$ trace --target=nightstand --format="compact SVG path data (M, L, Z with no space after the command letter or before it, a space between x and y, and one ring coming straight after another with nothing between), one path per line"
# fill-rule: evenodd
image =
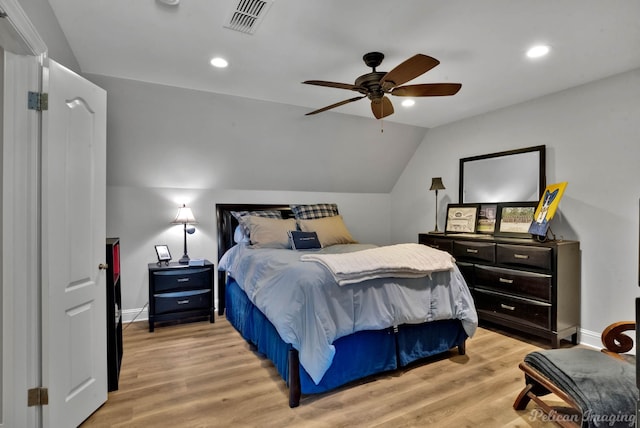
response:
M154 323L158 322L184 320L197 317L210 316L210 322L214 323L214 264L205 259L203 266L191 266L174 262L167 265L154 263L148 263L149 279L149 331L154 332Z

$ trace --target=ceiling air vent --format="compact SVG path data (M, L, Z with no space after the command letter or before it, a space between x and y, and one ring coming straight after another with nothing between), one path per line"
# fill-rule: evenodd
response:
M259 24L263 19L272 4L272 0L238 0L236 8L232 10L224 26L226 28L249 34L254 34Z

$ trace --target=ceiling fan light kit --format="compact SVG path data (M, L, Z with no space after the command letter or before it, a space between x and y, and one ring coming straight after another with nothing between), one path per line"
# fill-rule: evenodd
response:
M406 97L419 97L448 96L456 94L462 86L460 83L436 83L399 86L427 72L439 64L439 60L423 54L417 54L401 63L389 72L379 72L375 69L383 62L384 54L377 52L371 52L364 55L363 59L366 65L372 68L372 72L364 74L358 77L353 85L344 83L316 80L308 80L301 83L350 90L363 94L362 96L351 98L313 111L305 115L312 115L332 109L368 97L371 101L371 107L374 117L381 119L394 113L393 104L387 95Z

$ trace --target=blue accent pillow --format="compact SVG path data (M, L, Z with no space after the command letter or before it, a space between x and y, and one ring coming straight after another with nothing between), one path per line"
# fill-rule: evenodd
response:
M289 231L288 233L291 245L292 248L297 250L318 249L322 248L316 232Z

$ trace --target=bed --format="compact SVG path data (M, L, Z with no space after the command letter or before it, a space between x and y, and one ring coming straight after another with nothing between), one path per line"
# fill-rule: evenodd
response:
M290 206L262 204L217 204L218 258L220 269L218 279L218 314L224 315L245 340L271 361L288 386L290 407L298 407L302 395L323 393L371 375L398 369L416 361L457 348L460 354L465 354L465 341L477 328L477 316L470 293L457 267L412 278L376 278L339 285L338 280L329 273L327 267L316 260L302 260L310 253L365 254L367 250L377 251L374 246L352 243L330 245L319 250L301 251L289 249L255 248L236 243L239 229L238 213L278 212L284 223L304 226ZM396 294L414 306L410 314L400 313ZM265 280L263 273L270 266L277 267ZM301 315L302 320L295 320L288 309ZM435 308L440 300L444 309ZM424 306L416 304L426 298ZM293 295L291 303L285 300Z

